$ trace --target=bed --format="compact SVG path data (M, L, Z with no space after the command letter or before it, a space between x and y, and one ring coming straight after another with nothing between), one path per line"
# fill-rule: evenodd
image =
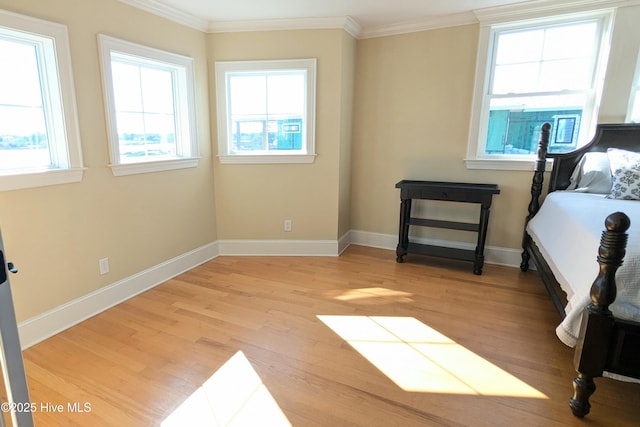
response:
M633 381L640 379L640 187L640 124L602 124L597 126L595 136L586 146L566 154L548 153L551 126L545 122L541 131L524 233L521 271L527 271L532 260L562 319L556 330L557 337L565 344L575 348L574 364L577 374L573 382L574 393L569 403L574 416L583 417L590 412L589 398L595 391L594 378L604 376ZM546 164L549 159L554 159L546 195L541 205Z

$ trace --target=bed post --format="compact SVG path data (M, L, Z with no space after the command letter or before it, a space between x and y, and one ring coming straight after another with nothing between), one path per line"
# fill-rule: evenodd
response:
M521 271L527 271L529 267L530 254L527 249L527 239L529 238L526 232L526 228L529 221L538 211L540 207L540 203L539 199L542 191L546 161L551 125L548 123L544 123L541 130L538 144L537 157L531 187L531 199L528 208L528 214L525 220L522 245L523 249L522 256L522 261L520 267Z
M599 264L599 273L592 286L590 292L592 302L588 305L583 314L579 339L576 345L574 356L574 364L577 374L573 382L574 394L570 401L570 406L574 416L583 417L589 413L590 409L589 397L593 394L596 388L593 378L602 376L606 366L609 343L613 335L614 317L608 307L615 301L617 290L615 280L615 275L618 268L622 263L626 251L627 237L627 231L630 225L630 219L623 213L617 212L608 216L605 221L606 230L602 234L597 260Z

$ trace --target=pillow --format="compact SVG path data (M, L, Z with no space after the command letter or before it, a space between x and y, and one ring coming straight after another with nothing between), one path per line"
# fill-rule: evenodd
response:
M607 153L609 159L612 176L612 188L610 194L606 197L612 199L635 200L640 200L640 153L632 152L624 150L610 148Z
M588 152L582 158L576 166L570 179L570 184L567 190L572 190L580 192L604 194L608 194L611 192L612 184L611 169L608 155L604 152Z

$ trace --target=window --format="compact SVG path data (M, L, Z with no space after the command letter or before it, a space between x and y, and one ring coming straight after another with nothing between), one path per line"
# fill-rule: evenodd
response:
M112 171L116 176L197 166L197 147L194 114L193 60L190 58L138 45L99 34L107 116Z
M316 59L296 60L225 62L216 62L216 87L217 97L219 157L222 163L311 163L314 159L315 85Z
M640 123L640 54L639 56L635 73L634 84L632 88L629 106L629 110L627 116L627 122Z
M67 30L65 26L0 10L0 56L2 63L0 72L0 190L9 190L81 181L83 172L81 152Z
M476 85L467 162L469 168L522 168L518 161L531 161L536 151L541 125L548 121L552 126L549 152L567 152L589 141L597 119L597 108L606 62L610 14L601 14L555 17L551 20L532 20L483 26L476 79Z

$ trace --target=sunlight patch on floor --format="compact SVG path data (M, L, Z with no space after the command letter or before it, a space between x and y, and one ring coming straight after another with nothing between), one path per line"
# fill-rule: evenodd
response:
M200 426L251 427L259 425L278 427L292 427L290 423L244 354L240 351L233 356L199 388L161 423L161 427L195 427Z
M538 398L548 398L544 394L413 317L319 315L318 318L401 388L406 391Z
M330 291L326 293L326 296L342 301L347 301L362 304L367 304L371 305L380 304L406 302L412 302L412 293L380 287L370 287L364 288Z

